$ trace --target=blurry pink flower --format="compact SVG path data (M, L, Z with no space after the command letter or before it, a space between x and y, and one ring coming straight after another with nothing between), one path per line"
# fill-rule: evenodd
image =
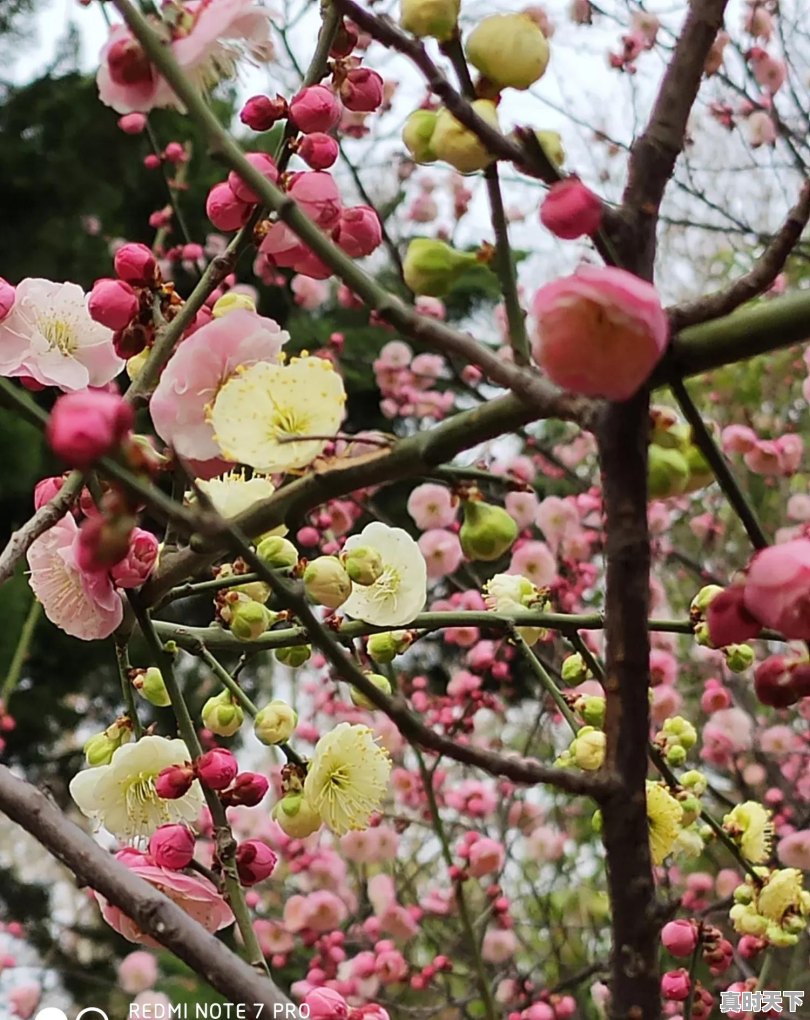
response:
M800 522L805 522L810 520L810 495L803 493L798 493L789 497L786 510L786 514L789 519Z
M517 939L512 929L503 929L491 928L486 931L483 939L481 949L481 956L487 963L502 963L513 957L517 949Z
M296 274L291 281L290 288L294 296L295 303L306 310L313 310L321 306L327 299L329 295L329 288L323 281L317 280L301 274Z
M46 429L49 444L56 454L71 467L86 468L117 447L134 424L134 413L132 408L120 395L102 390L85 389L60 396L54 404Z
M579 517L575 504L571 501L550 495L539 503L534 521L541 531L550 549L556 554L560 544L564 539L577 534L581 529Z
M48 619L67 633L83 640L97 640L107 637L118 627L123 617L123 605L106 572L87 573L80 571L76 558L76 547L79 530L74 517L68 514L31 544L27 556L31 571L29 582Z
M556 280L537 291L532 302L537 325L532 347L533 356L554 383L571 392L617 400L627 399L645 382L664 353L669 336L667 319L654 286L624 270L611 267L583 267L576 274Z
M758 439L750 450L744 453L743 458L748 469L757 474L765 476L774 476L782 473L779 449L775 441Z
M367 891L370 904L375 914L381 915L397 902L396 891L393 878L385 873L379 873L369 878L367 885Z
M349 1007L344 998L337 992L329 988L324 987L314 989L305 995L302 1004L308 1007L308 1014L309 1020L347 1020L349 1013Z
M447 528L455 522L457 514L457 506L449 489L444 486L434 483L425 483L413 489L407 501L407 510L417 527L423 530L434 528Z
M306 898L305 926L317 932L325 932L332 931L340 927L347 915L347 906L335 893L325 889L321 889L309 894Z
M804 871L810 871L810 828L791 833L780 840L776 848L778 858L783 866L797 868Z
M173 55L187 76L199 87L209 87L224 77L233 75L237 60L247 52L259 59L267 59L270 47L270 14L252 0L196 0L184 5L185 20L180 19L171 44ZM100 100L120 113L147 112L156 107L183 107L165 80L158 75L126 27L115 25L101 53L97 82Z
M721 436L723 452L745 454L754 448L758 440L756 433L750 427L739 425L731 425L723 428Z
M504 865L505 853L503 845L499 842L488 837L482 837L470 846L468 862L468 871L474 877L479 878L489 874L498 873Z
M682 703L682 697L674 686L667 684L662 684L652 688L651 714L653 721L660 726L666 719L676 714Z
M116 354L112 342L113 334L111 330L93 321L87 310L85 292L74 283L56 283L43 279L27 278L17 285L15 302L11 311L0 323L0 376L29 376L42 386L55 386L65 391L104 386L120 372L124 363Z
M219 390L240 366L265 362L276 362L281 349L290 336L273 320L243 309L238 309L208 323L182 342L164 370L150 403L150 410L155 428L159 435L181 455L202 461L221 456L210 425L205 418L205 407L214 401Z
M427 577L434 579L444 577L455 572L463 558L463 554L458 536L452 532L442 529L429 529L420 536L418 544L427 566Z
M126 589L139 587L148 579L157 562L159 547L158 539L152 533L136 526L130 536L129 550L126 556L111 568L111 577L116 586Z
M779 90L786 80L787 71L785 62L767 55L752 61L754 77L758 84L769 93L774 94Z
M250 215L251 207L249 203L237 197L227 182L221 182L211 187L206 200L206 214L213 225L219 230L226 232L231 232L240 229L247 221Z
M117 123L120 130L127 134L134 135L142 133L146 126L146 117L140 113L131 113L120 117Z
M521 575L529 579L538 587L548 586L557 576L557 567L555 558L544 541L529 541L524 543L513 552L509 566L508 573Z
M755 110L747 119L747 130L749 142L754 149L766 145L775 145L777 134L776 127L770 115L764 110Z
M156 959L153 954L144 950L138 950L128 954L118 965L117 977L122 990L127 994L134 995L152 988L158 977L158 968Z
M382 242L382 229L379 217L375 210L368 206L357 206L341 209L339 220L333 231L333 238L340 248L352 258L359 258L370 255Z
M773 725L762 731L759 737L759 746L764 753L776 756L784 756L792 751L801 750L801 740L798 734L788 725Z
M704 71L707 77L709 77L716 73L722 67L724 58L724 50L730 39L729 34L723 30L720 30L715 38L704 63Z
M745 606L749 613L764 626L778 630L788 638L810 639L810 540L801 538L761 550L754 557L750 565L745 583Z
M274 184L278 181L279 173L274 159L267 153L259 151L246 153L245 157L248 163L267 180ZM260 203L260 196L247 184L237 172L232 170L228 176L227 183L232 192L240 201L249 203L254 205Z
M744 28L746 32L754 38L758 38L766 42L770 40L773 33L773 23L771 15L761 3L754 3L748 7L744 17Z
M801 464L804 448L804 443L802 437L795 433L786 433L775 440L778 452L781 474L791 475L797 472Z
M761 629L759 622L751 614L745 606L745 588L741 585L730 585L712 599L706 612L706 620L712 645L719 648L746 641L757 636Z
M349 70L340 86L340 97L346 109L352 112L363 113L375 112L381 105L384 98L384 83L382 77L375 71L366 67L357 67Z
M14 1015L22 1020L30 1020L41 1000L42 990L40 985L35 982L27 982L11 988L7 993L7 1004Z
M505 508L521 530L532 526L539 508L538 498L534 492L523 492L516 491L507 493L504 503Z
M215 932L233 923L234 919L231 909L212 883L199 875L169 870L150 863L148 857L130 849L116 853L116 859L127 867L135 874L156 888L170 899L208 932ZM138 925L118 908L96 893L104 920L116 931L126 939L153 948L160 948L160 944L139 929Z
M552 185L540 207L540 221L549 231L559 238L570 240L596 233L601 223L603 208L601 199L576 177L569 177Z
M302 171L292 175L288 187L288 193L302 209L310 219L323 229L330 229L337 225L341 212L341 201L338 187L332 175L325 171Z

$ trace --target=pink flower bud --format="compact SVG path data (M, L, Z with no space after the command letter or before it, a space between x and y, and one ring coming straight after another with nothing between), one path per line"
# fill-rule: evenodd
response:
M575 274L558 279L540 288L532 301L537 326L532 348L533 357L553 381L562 388L581 395L605 397L610 400L624 400L632 396L647 379L665 351L669 335L668 321L655 288L650 284L622 269L611 267L583 267Z
M275 184L278 180L278 170L272 157L263 152L253 152L246 155L247 161L270 182ZM247 186L236 171L230 171L228 178L228 186L239 201L257 205L261 199L251 188Z
M785 656L775 655L767 658L756 667L754 688L756 695L761 703L774 708L785 708L794 704L803 697L810 695L810 667L800 663L790 661Z
M131 534L127 555L111 569L111 576L115 585L125 589L136 588L144 584L151 574L157 560L159 549L158 539L149 531L136 527Z
M86 468L115 448L132 427L134 420L132 407L124 401L120 395L96 389L87 389L60 396L54 404L47 427L47 438L54 452L71 467Z
M185 825L177 823L160 826L152 835L149 841L149 853L157 865L171 870L180 870L188 866L193 858L195 846L195 837L191 830Z
M758 937L750 935L743 935L738 942L737 948L740 955L746 960L750 960L757 956L769 944L764 940Z
M670 1000L683 1001L688 997L691 989L691 983L688 971L681 967L680 969L667 972L662 976L661 983L661 992L663 997Z
M155 789L158 797L169 800L178 799L184 796L190 790L195 778L195 773L192 765L170 765L159 773L155 780Z
M119 278L134 286L150 286L156 281L157 263L152 251L145 245L138 243L125 243L115 252L114 261L115 271Z
M53 476L40 480L36 485L34 491L34 509L38 510L56 496L64 484L65 480L63 476Z
M304 134L329 131L339 122L342 110L340 102L332 90L322 85L315 85L304 88L292 99L289 105L290 115L296 127Z
M0 277L0 322L10 313L15 301L15 287L6 281L4 278Z
M570 177L552 185L541 206L540 215L541 223L556 236L562 239L573 239L596 233L601 223L603 208L601 200L576 177Z
M97 513L82 522L75 543L76 562L80 570L88 573L106 571L125 557L129 547L131 519L124 517L109 519Z
M240 119L243 123L254 131L261 132L268 130L278 121L287 116L287 101L278 95L275 100L263 95L257 95L248 99L240 113Z
M89 296L87 308L92 319L114 331L121 330L128 326L138 312L139 300L131 285L120 279L103 278L96 281Z
M233 784L221 794L222 801L228 806L246 806L250 807L258 805L266 794L269 788L269 783L266 777L258 773L248 772L242 772L236 778Z
M724 647L731 644L741 643L757 636L762 628L747 610L744 604L745 590L742 585L732 585L715 596L709 604L706 614L710 640L715 647Z
M117 123L119 128L126 134L134 135L142 133L146 127L147 119L143 113L130 113L120 117Z
M313 132L304 136L299 145L297 153L313 170L326 170L336 162L339 152L338 142L329 135L322 132Z
M359 258L370 254L380 245L382 238L382 230L379 218L375 210L367 206L357 206L341 210L339 221L333 232L333 238L341 249L352 258Z
M212 790L223 790L231 784L238 774L238 765L234 756L229 750L217 747L201 755L195 762L196 774L202 784Z
M292 176L287 192L301 207L305 213L323 229L330 229L335 226L340 216L341 204L337 184L329 173L321 171L298 172Z
M366 67L358 67L349 71L340 87L340 95L345 107L352 112L369 113L378 109L382 104L384 96L384 83L382 77L376 72Z
M185 146L181 142L174 141L167 144L164 150L163 156L169 162L173 164L179 164L185 162L187 158Z
M242 885L249 887L263 881L271 875L277 865L277 855L264 841L252 838L239 844L236 851L235 860L238 876Z
M144 167L148 170L157 170L161 165L161 160L159 156L153 153L150 153L144 157L143 162Z
M306 994L302 1004L308 1007L309 1020L347 1020L349 1013L349 1007L342 995L331 989L325 988L316 988Z
M661 940L666 949L675 957L688 957L694 950L697 943L698 933L696 925L688 920L676 920L666 924L661 931Z
M250 205L238 199L226 181L214 186L209 192L206 202L206 214L216 228L226 232L235 231L245 224L250 214Z

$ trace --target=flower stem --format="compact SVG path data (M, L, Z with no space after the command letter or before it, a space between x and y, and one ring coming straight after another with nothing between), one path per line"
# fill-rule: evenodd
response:
M33 598L21 630L19 638L7 673L0 692L0 702L6 702L13 693L20 678L23 666L28 655L36 626L42 611L41 603L35 598Z
M138 717L136 703L132 684L129 675L130 665L127 643L116 640L115 645L116 658L123 696L127 711L127 715L132 725L135 739L139 739L143 734L143 728Z

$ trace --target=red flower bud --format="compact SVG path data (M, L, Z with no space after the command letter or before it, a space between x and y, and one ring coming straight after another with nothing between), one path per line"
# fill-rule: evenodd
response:
M278 170L272 157L263 152L255 152L246 154L247 161L270 182L275 184L278 180ZM259 196L245 183L236 171L230 171L228 178L228 186L239 201L257 205L260 201Z
M179 870L187 867L193 858L195 846L195 836L188 827L182 824L168 824L159 827L152 835L149 841L149 853L157 865L172 870Z
M256 95L247 100L240 113L240 120L247 126L253 130L259 132L265 131L272 127L276 122L287 116L287 101L278 95L275 100L263 95Z
M241 843L237 848L235 856L235 862L239 880L243 886L252 886L268 878L275 869L277 862L277 855L267 844L260 840L254 839Z
M216 747L202 755L195 761L195 768L197 776L202 784L212 790L224 790L231 784L238 774L238 765L234 756L228 749Z
M103 278L96 281L89 296L87 308L92 319L112 330L122 330L129 325L139 311L139 299L131 285L120 279Z
M266 794L269 788L269 783L266 777L258 773L248 772L242 772L236 778L233 784L221 794L222 801L228 806L246 806L250 807L258 805Z
M714 597L709 604L706 614L710 640L715 647L722 647L743 642L758 635L762 627L746 609L743 601L745 589L742 585L732 585Z
M66 394L58 398L53 407L47 427L47 438L54 452L71 467L86 468L114 449L131 429L134 422L133 408L119 395L100 390L87 389Z
M115 271L119 278L134 286L150 286L155 282L157 271L157 263L154 255L147 246L139 243L126 243L116 250L114 258L114 265Z
M341 249L352 258L359 258L370 254L380 245L382 238L382 230L379 218L375 210L367 206L358 206L341 210L339 221L333 232L333 238Z
M223 182L214 186L209 192L206 203L206 214L215 227L220 230L227 232L235 231L242 227L249 217L250 213L250 205L237 198L227 183Z
M552 185L541 206L540 215L541 223L556 236L562 239L573 239L596 233L601 223L603 208L601 200L576 177L571 177Z
M754 687L757 698L761 703L774 708L785 708L794 704L803 697L810 693L810 667L792 663L784 656L775 655L767 658L756 667Z
M178 799L187 793L195 779L195 774L191 764L185 765L171 765L161 771L155 779L155 791L160 798L169 800Z
M336 162L339 152L338 144L334 138L322 132L312 132L302 138L297 150L298 155L314 170L326 170Z
M306 133L328 131L339 122L341 115L341 104L334 92L324 85L314 85L302 89L291 101L289 105L290 117L301 132Z
M382 104L384 96L384 83L382 78L377 72L365 67L358 67L349 71L340 87L340 95L345 108L353 112L370 113L378 109Z

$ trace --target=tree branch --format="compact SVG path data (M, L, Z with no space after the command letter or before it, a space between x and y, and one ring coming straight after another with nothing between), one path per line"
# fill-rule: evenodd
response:
M771 239L762 254L756 261L752 269L723 289L690 302L672 307L668 311L672 331L676 332L688 326L702 323L727 315L746 302L758 296L770 287L783 268L794 247L799 241L810 216L810 181L805 181L798 200L789 213L782 227Z
M178 956L231 1002L246 1005L248 1017L257 1020L264 1008L264 1017L276 1015L290 1000L268 979L263 977L194 921L168 898L113 858L60 812L48 798L33 786L17 778L4 766L0 765L0 810L33 836L74 874L81 884L91 887L135 921L140 928Z

